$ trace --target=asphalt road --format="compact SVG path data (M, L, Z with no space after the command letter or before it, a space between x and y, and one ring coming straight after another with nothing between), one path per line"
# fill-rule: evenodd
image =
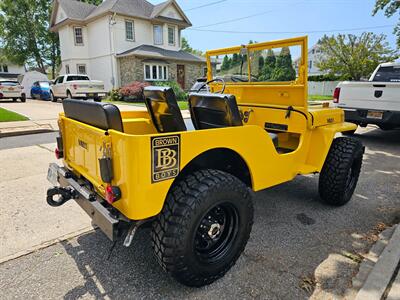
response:
M357 265L350 259L330 259L335 256L344 258L343 252L365 251L371 243L369 237L374 227L380 222L390 223L400 219L400 131L384 132L376 129L356 135L367 147L360 179L352 201L343 207L336 208L322 204L319 200L317 188L318 176L300 176L290 182L256 193L254 198L255 220L250 240L242 256L224 278L209 286L198 289L184 287L169 278L161 269L153 258L148 228L140 229L129 249L118 243L107 260L112 243L99 231L91 232L7 262L0 265L0 288L3 299L55 299L59 298L70 299L129 299L275 299L307 299L311 293L306 291L307 279L317 275L322 292L334 289L338 297L349 284Z
M27 135L23 135L11 137L0 138L0 150L31 146L34 145L53 143L56 141L56 137L58 136L58 132L51 132L47 133L33 134Z

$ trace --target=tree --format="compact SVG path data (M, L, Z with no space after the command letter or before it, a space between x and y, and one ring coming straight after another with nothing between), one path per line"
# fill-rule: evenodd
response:
M400 13L400 1L398 0L376 0L375 6L373 11L373 15L376 15L378 11L383 10L386 17L390 17L394 15L397 11ZM400 49L400 20L395 27L393 32L397 37L397 45Z
M50 64L54 78L55 72L61 61L60 56L60 50L58 34L49 31L49 23L52 6L52 0L0 0L0 44L2 44L4 57L9 61L21 65L25 64L38 68L41 72L45 72L46 66ZM82 2L85 2L99 5L103 0L86 0Z
M276 60L275 68L272 73L270 78L274 81L291 81L296 79L296 73L293 67L292 58L291 59L290 49L287 47L282 47L281 51L279 55Z
M336 74L354 80L359 80L363 77L369 76L379 63L395 60L398 56L395 51L390 49L386 40L386 36L382 34L378 35L370 32L365 32L358 36L351 34L346 35L342 34L329 37L325 36L319 40L320 48L323 54L316 66L322 71L327 71L331 74Z
M223 59L222 65L221 66L221 70L226 71L224 70L229 70L231 67L231 60L226 54Z
M261 55L258 60L258 64L259 70L262 70L264 66L264 57Z
M268 49L266 57L264 60L264 65L259 78L260 81L266 81L271 80L272 73L275 68L276 60L276 58L274 52L270 49Z
M204 56L204 53L200 50L193 49L189 44L188 40L184 37L182 37L181 40L181 50L191 53L198 56Z

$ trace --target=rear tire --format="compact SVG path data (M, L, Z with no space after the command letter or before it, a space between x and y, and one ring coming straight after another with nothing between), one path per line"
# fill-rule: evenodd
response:
M350 201L358 181L362 163L364 148L360 141L347 137L340 137L335 139L334 139L331 146L320 174L319 181L319 193L321 198L325 203L336 206L340 206L345 204Z
M26 94L24 93L22 93L20 98L21 102L26 102Z
M174 185L168 194L162 211L153 223L153 227L151 235L155 255L162 268L183 285L199 287L209 284L221 277L233 266L245 247L249 238L253 222L253 207L250 192L246 185L237 178L227 173L216 170L201 170L187 176Z

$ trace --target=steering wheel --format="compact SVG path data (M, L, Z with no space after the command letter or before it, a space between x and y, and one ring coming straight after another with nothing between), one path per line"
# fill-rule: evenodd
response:
M216 78L206 82L200 86L200 88L196 91L198 92L202 91L200 90L202 89L209 84L213 82L219 81L222 82L222 86L223 85L221 90L214 92L217 93L223 94L225 90L226 85L225 81L221 78Z

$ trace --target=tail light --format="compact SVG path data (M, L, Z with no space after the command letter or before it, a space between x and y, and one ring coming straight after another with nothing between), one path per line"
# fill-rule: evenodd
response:
M73 89L77 89L78 87L78 85L77 84L73 84Z
M55 150L55 155L57 159L59 159L63 158L63 142L61 136L60 136L56 138L57 146Z
M63 151L61 150L57 147L55 150L55 155L57 159L59 159L63 158Z
M0 98L3 98L3 94L1 92L0 94Z
M333 102L335 103L339 103L340 91L340 87L336 87L334 91L333 98Z
M115 186L109 185L108 184L105 191L105 196L106 200L110 205L121 198L121 192L119 188Z

